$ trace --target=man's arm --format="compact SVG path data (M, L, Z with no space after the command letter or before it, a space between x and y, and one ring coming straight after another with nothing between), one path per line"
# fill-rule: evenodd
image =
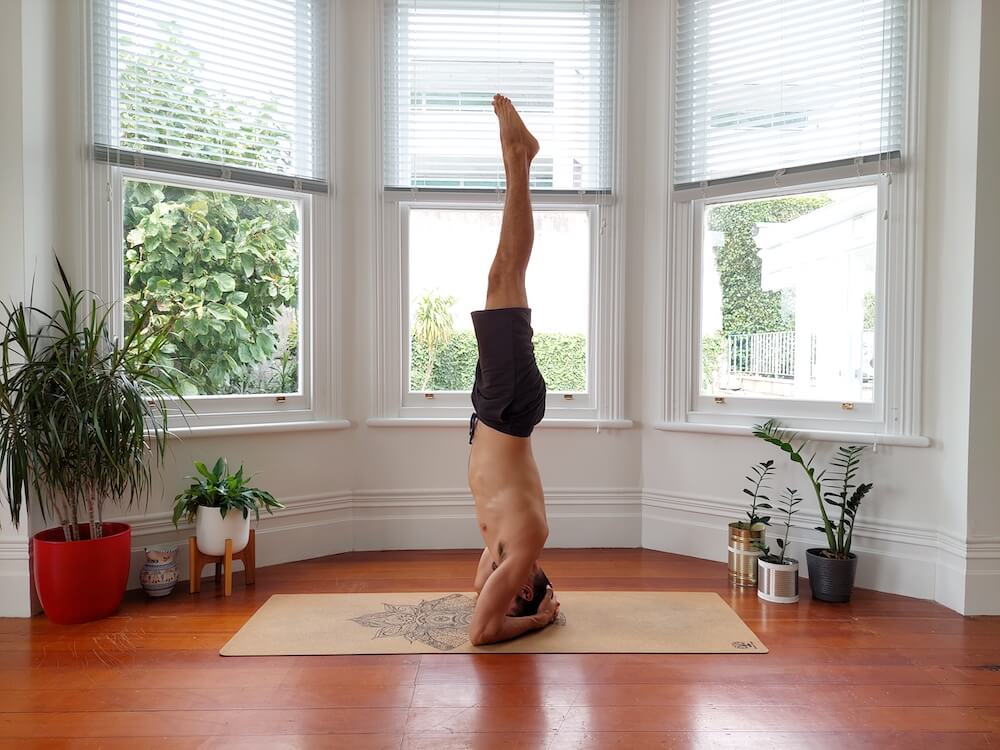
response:
M557 605L546 606L549 602L544 602L536 615L523 617L510 617L505 612L531 571L531 563L524 564L512 559L507 559L493 573L486 582L477 600L470 627L470 639L473 645L483 645L512 639L530 631L546 627L554 618ZM553 596L551 590L548 599Z
M474 582L474 589L477 594L480 593L492 570L492 558L489 549L485 548L480 559Z

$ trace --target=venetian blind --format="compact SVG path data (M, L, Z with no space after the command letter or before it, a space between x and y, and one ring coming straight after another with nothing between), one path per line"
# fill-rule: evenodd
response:
M325 156L327 53L327 0L94 0L92 20L92 40L94 72L94 127L97 158L124 164L181 173L321 191L326 189Z
M542 146L532 170L533 189L561 191L602 191L612 186L617 0L384 0L384 120L384 183L388 188L495 189L503 186L503 170L491 97L498 92L509 96Z
M737 177L854 160L860 165L883 163L900 152L903 135L907 13L907 0L678 0L675 47L674 158L675 183L680 188Z

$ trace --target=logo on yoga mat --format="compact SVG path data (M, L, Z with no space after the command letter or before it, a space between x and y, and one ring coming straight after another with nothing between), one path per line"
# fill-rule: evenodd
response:
M468 642L469 626L476 600L460 594L452 594L435 600L423 600L417 605L383 603L384 611L360 616L351 620L363 626L377 629L372 639L402 637L411 643L419 642L442 651L449 651Z
M373 639L401 637L411 643L418 642L442 651L450 651L467 643L469 638L469 627L473 614L475 599L458 593L431 600L421 600L418 605L383 603L384 611L360 616L350 620L363 626L376 629ZM555 625L565 625L567 620L561 611L557 616Z

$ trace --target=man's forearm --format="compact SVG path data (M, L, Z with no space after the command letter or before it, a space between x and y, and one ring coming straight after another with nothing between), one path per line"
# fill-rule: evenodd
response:
M482 645L510 640L531 631L543 628L546 624L536 616L529 616L519 617L505 616L497 628L485 629L480 633L474 632L470 634L473 645Z

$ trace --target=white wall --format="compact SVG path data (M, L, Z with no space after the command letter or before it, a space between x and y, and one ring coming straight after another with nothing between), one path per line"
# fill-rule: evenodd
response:
M22 165L22 132L23 128L21 64L21 3L6 3L4 23L0 27L0 100L5 105L0 108L0 235L5 239L0 244L0 298L6 300L22 300L24 292L24 211ZM0 517L0 604L4 613L19 616L29 615L31 607L27 549L27 524L15 530L5 510Z
M372 161L374 124L372 27L376 2L338 2L336 135L338 223L334 243L343 281L329 291L338 300L344 359L338 374L350 430L191 437L176 441L145 512L127 511L134 524L134 585L144 544L185 540L189 531L173 531L168 518L171 497L183 486L192 461L223 456L245 465L290 508L260 524L259 560L266 564L356 549L470 547L479 543L466 483L467 433L463 427L375 428L364 426L378 373L372 370L372 282L373 214L379 188ZM861 585L939 600L957 609L971 608L966 591L966 538L974 522L983 532L980 582L993 582L999 555L991 551L1000 530L987 474L969 473L970 443L983 445L997 421L970 421L969 406L992 367L987 354L972 356L971 329L996 358L996 302L979 289L980 275L996 274L996 259L984 250L998 234L983 216L982 204L997 187L977 172L977 160L997 159L978 131L996 131L996 108L979 110L988 76L980 86L979 67L996 66L995 52L980 59L980 0L930 3L929 77L924 235L924 431L934 442L928 449L880 447L867 463L877 487L858 528ZM666 218L667 46L667 4L659 0L630 0L627 20L625 143L626 414L642 425L630 430L538 429L534 444L547 492L553 546L644 546L723 560L726 522L742 513L741 480L748 465L774 454L747 438L656 431L663 401ZM25 10L23 24L0 25L0 101L22 101L20 112L0 108L0 232L5 238L22 234L37 246L52 241L41 228L46 220L60 238L85 238L86 226L76 186L82 183L79 107L82 97L79 58L82 21L77 3L49 1L50 11ZM26 241L0 244L0 292L9 297L22 291ZM21 186L32 136L57 143L57 159ZM21 53L21 28L52 27L56 44ZM57 63L54 75L44 62L23 75L42 103L24 107L21 64L40 56ZM41 118L45 107L58 112L56 135ZM57 194L61 210L52 215L39 195ZM3 593L0 614L24 610ZM84 279L82 252L71 263L75 279ZM805 488L797 474L786 472L779 480ZM40 130L23 136L25 122ZM816 538L802 532L798 545Z
M4 105L0 113L0 194L0 298L6 302L26 300L29 296L41 306L52 301L53 254L63 242L56 160L54 152L61 112L57 99L59 87L57 3L53 0L7 2L0 38L0 98ZM15 529L6 513L0 522L0 609L24 616L37 606L32 597L28 566L28 537L44 524L38 513L22 510L20 527Z
M967 610L973 613L1000 613L1000 588L996 575L996 558L1000 556L1000 489L997 460L1000 455L1000 391L997 387L1000 359L1000 243L1000 90L1000 2L983 2L979 84L978 153L973 293L971 404L969 438Z

